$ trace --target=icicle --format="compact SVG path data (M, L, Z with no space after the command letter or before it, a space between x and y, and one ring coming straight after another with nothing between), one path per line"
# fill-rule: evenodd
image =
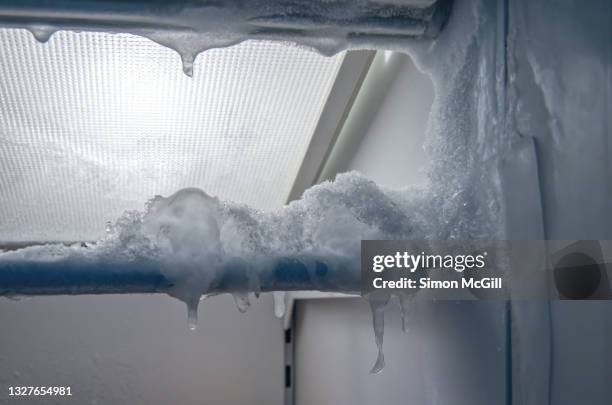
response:
M197 329L198 317L198 312L199 298L195 299L187 300L186 302L188 314L188 328L193 331Z
M246 312L250 306L250 302L249 298L248 293L244 292L245 293L234 293L232 294L238 309L241 313L246 313Z
M283 318L285 314L286 306L285 302L286 294L285 292L275 292L273 293L274 303L274 312L276 317L279 318Z
M384 323L384 311L389 299L389 295L384 297L376 298L368 298L372 313L375 338L376 346L377 344L378 353L376 361L370 372L372 374L378 374L384 369L385 363L383 349Z
M404 294L399 294L398 296L400 305L402 324L402 331L407 333L408 329L408 325L412 314L412 310L409 305L410 305L410 297Z
M30 26L28 29L32 34L37 41L41 43L46 43L50 38L56 31L56 29L50 27L42 26Z
M193 68L194 64L195 56L194 54L186 53L181 53L181 59L182 63L183 71L188 77L193 78L193 73L194 75Z

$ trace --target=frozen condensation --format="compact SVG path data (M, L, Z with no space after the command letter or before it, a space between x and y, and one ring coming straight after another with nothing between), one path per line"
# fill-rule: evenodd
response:
M227 272L232 272L231 282L224 290L235 294L239 309L248 308L248 292L260 292L261 286L272 278L271 265L277 258L291 258L305 265L312 285L317 289L354 292L359 286L359 249L361 239L503 239L503 206L500 200L496 164L499 154L509 145L500 112L499 75L486 52L489 33L483 28L491 16L481 14L482 2L458 1L447 28L437 40L408 43L403 50L411 54L420 68L431 76L435 86L436 95L429 121L427 150L432 160L426 187L397 190L385 189L356 173L340 174L334 182L314 186L305 192L301 199L277 210L267 212L220 200L198 189L184 189L168 197L156 197L149 202L145 210L128 212L109 227L107 236L90 248L55 246L43 246L0 254L0 264L5 260L59 261L69 258L102 263L110 257L134 262L148 257L160 263L160 271L175 284L169 293L187 303L191 326L195 323L200 297L217 292L219 279ZM384 366L383 345L384 310L390 297L370 297L378 358L371 372L380 372ZM409 318L407 297L402 297L403 321ZM277 314L282 313L282 304L277 298ZM325 263L324 271L320 271L317 263Z
M240 310L245 312L250 304L248 293L259 293L262 285L270 281L273 264L278 260L291 259L303 264L307 271L308 285L314 289L353 292L359 291L359 252L361 239L421 239L433 231L426 228L428 211L415 209L408 200L404 201L393 196L395 192L383 189L357 173L338 175L335 183L327 182L307 190L302 198L276 211L261 211L246 206L220 200L196 188L183 189L168 197L157 196L149 201L143 211L128 211L113 224L108 224L106 237L93 244L49 245L31 247L0 254L0 264L21 261L40 263L59 263L63 261L105 264L118 262L131 263L153 262L158 264L159 270L173 285L169 293L185 302L188 307L190 327L194 327L197 317L197 307L201 297L220 292L220 283L224 281L223 291L232 293ZM276 299L276 314L282 317L284 310L284 295Z

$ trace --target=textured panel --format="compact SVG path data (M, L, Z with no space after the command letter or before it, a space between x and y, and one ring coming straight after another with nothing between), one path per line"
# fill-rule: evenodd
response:
M296 47L266 42L248 42L229 48L211 50L197 57L194 79L184 76L178 54L146 39L124 34L58 32L45 44L37 43L28 31L13 29L0 29L0 241L90 240L103 234L106 221L113 220L126 210L142 208L145 201L156 194L169 195L181 187L197 186L214 195L264 209L277 207L285 201L336 75L343 56L328 58Z

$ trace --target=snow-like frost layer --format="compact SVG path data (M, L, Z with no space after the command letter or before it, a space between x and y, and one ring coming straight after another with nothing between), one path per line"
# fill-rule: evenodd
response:
M228 271L233 278L223 280L226 291L234 292L259 292L262 283L267 282L271 265L278 259L291 258L303 262L310 275L309 285L314 288L356 292L359 288L359 252L361 239L401 239L424 238L432 234L426 225L431 222L424 207L417 208L414 200L398 198L398 192L383 189L357 173L339 175L335 182L327 182L307 190L302 198L277 211L265 212L234 203L221 201L196 188L184 189L168 197L157 196L148 202L144 210L127 212L113 224L108 224L106 237L94 244L69 246L57 245L36 246L0 254L0 262L23 260L36 262L70 260L138 263L146 260L159 263L161 273L176 286L170 293L186 301L198 299L202 295L218 291L219 283ZM316 266L316 260L325 265L324 276L318 274L324 271ZM343 265L336 272L335 263Z
M307 269L307 280L298 281L310 289L356 292L360 290L360 243L362 239L428 239L436 236L436 229L428 226L437 214L427 207L426 190L418 189L399 191L385 190L356 172L339 175L336 180L311 187L301 198L276 211L264 212L215 198L196 188L183 189L168 197L157 196L148 202L144 210L127 212L113 224L108 224L106 237L94 244L36 246L0 254L0 264L22 261L41 263L80 262L111 266L116 262L129 263L153 262L159 264L159 271L173 284L167 293L187 303L189 327L194 329L197 321L197 307L202 297L222 291L233 293L239 310L244 312L250 304L248 293L260 294L261 288L273 278L274 263L287 258L297 261ZM380 355L374 371L379 372L385 364L382 355L382 326L377 326L377 339ZM372 301L374 316L381 317L385 306L377 306L378 298ZM275 311L282 317L284 297L279 297ZM381 325L381 319L377 318L374 325ZM405 198L413 193L416 198Z
M248 305L248 291L258 292L276 276L270 270L275 261L286 257L299 262L306 268L309 289L356 292L359 288L359 248L361 239L499 239L503 237L503 208L500 201L495 159L508 144L504 136L500 95L495 92L499 85L499 73L488 52L490 45L491 13L482 13L485 2L457 1L447 28L436 41L407 42L402 50L412 55L420 69L430 74L434 82L436 94L429 121L427 150L432 160L427 187L419 189L387 190L355 173L339 175L335 182L318 185L306 191L303 198L275 212L260 212L244 206L218 200L197 189L182 190L169 197L154 197L143 212L128 212L114 224L109 225L107 237L90 247L42 246L0 254L0 263L13 260L59 261L68 259L89 262L153 260L160 263L160 271L174 284L169 293L187 303L191 327L195 325L198 302L202 296L219 292L220 279L224 280L224 290L235 294L239 308L244 311ZM384 312L389 297L371 297L374 327L379 356L372 372L378 372L385 366L382 353ZM407 310L408 302L402 296L402 307Z
M294 258L303 262L311 275L312 287L317 288L316 269L310 258L317 258L329 268L325 281L326 285L334 285L339 290L358 286L359 244L361 239L389 238L396 239L414 237L414 225L407 211L372 182L356 174L340 175L336 182L316 186L307 191L301 200L292 203L280 210L271 212L261 212L248 207L220 201L197 189L184 189L167 198L157 197L149 201L146 211L128 213L109 229L109 236L100 243L99 250L107 252L119 252L128 247L132 255L152 255L161 262L163 274L177 286L170 293L194 306L200 296L210 293L213 282L222 278L224 272L231 268L236 274L229 288L233 293L258 292L274 261L280 258ZM335 262L350 263L351 274L333 271Z

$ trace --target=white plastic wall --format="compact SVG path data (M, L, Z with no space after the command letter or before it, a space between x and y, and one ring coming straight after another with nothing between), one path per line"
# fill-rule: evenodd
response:
M582 1L576 0L510 2L509 19L515 42L513 50L515 81L521 100L517 128L523 136L534 140L541 192L545 236L549 239L612 239L612 135L611 130L612 96L612 3L606 0ZM612 302L566 302L551 302L548 318L534 320L531 336L523 336L523 340L535 340L539 324L550 323L550 387L545 387L552 405L590 404L604 405L612 402L612 348Z
M215 405L260 404L282 405L284 380L282 355L283 339L282 325L273 315L272 297L264 293L246 314L239 313L229 295L210 298L200 303L200 325L196 331L188 331L185 304L165 296L114 296L42 297L23 299L17 302L0 298L0 348L0 387L31 385L56 385L71 386L73 398L49 397L39 400L29 397L27 403L54 404L76 403L102 405L210 404ZM9 403L7 392L0 392L0 404Z
M394 188L423 184L426 177L424 170L428 160L423 148L428 115L433 99L433 89L431 81L416 68L408 56L401 54L384 52L381 63L395 63L399 65L397 72L393 72L396 76L395 80L391 83L387 93L378 105L370 107L378 110L366 129L365 134L347 168L361 172L381 185Z

